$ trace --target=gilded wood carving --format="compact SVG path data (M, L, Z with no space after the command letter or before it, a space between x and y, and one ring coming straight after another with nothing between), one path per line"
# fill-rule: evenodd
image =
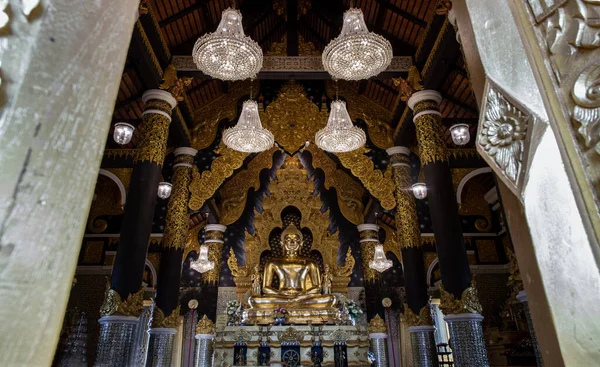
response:
M325 107L320 111L317 105L311 102L306 95L303 86L296 82L292 81L285 84L280 90L278 96L273 102L269 104L265 111L259 111L260 116L263 126L267 129L272 132L278 144L291 154L294 153L304 146L307 141L313 141L316 132L326 125L328 117L328 112Z
M189 188L191 194L188 207L192 210L199 210L205 202L213 196L216 191L226 179L232 175L235 170L241 167L248 154L235 151L221 144L215 152L221 155L213 161L209 170L205 171L201 174L195 169L193 170L192 181Z

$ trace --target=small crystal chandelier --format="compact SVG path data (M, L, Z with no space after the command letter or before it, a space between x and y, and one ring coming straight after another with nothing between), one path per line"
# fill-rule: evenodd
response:
M242 80L255 77L262 67L263 55L261 47L249 37L245 36L242 25L242 16L239 11L229 8L222 12L221 22L215 32L206 34L198 39L193 48L192 55L196 66L204 73L214 78L225 80Z
M363 146L366 142L366 135L364 131L357 127L353 126L352 121L346 108L346 102L337 100L332 102L331 106L331 110L326 127L318 131L315 135L315 141L317 146L322 149L329 152L336 153L347 152L355 150Z
M265 151L274 145L274 138L271 132L263 128L260 119L258 111L258 103L252 100L248 100L243 103L242 112L238 121L234 127L226 129L223 133L223 142L230 148L239 152L254 153Z
M172 190L172 184L167 182L160 182L158 188L158 194L157 192L158 197L162 199L166 199L169 198Z
M366 79L376 75L385 70L391 62L393 55L391 43L383 37L368 30L364 20L363 14L360 9L350 9L344 13L342 30L340 35L329 43L325 48L322 55L322 60L325 70L333 77L337 79L354 80Z
M378 244L375 246L374 259L369 262L369 267L381 273L389 269L393 264L392 260L386 258L383 246L384 245Z
M465 145L469 142L470 138L469 125L465 124L456 124L452 126L451 125L450 130L451 136L454 144L461 146Z
M115 142L121 145L127 144L131 141L133 134L135 128L131 124L120 122L115 124L114 129L113 138Z
M208 259L208 246L204 245L201 245L199 254L198 259L190 263L190 268L201 273L204 273L213 269L215 265L214 262Z
M426 184L422 182L419 182L412 185L412 190L415 197L417 199L421 200L427 197L427 189Z

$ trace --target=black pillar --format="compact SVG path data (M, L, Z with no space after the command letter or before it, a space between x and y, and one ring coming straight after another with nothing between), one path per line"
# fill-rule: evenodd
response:
M161 168L165 157L171 112L177 103L175 99L169 92L161 90L149 90L142 97L145 104L145 109L142 116L143 121L140 129L142 133L141 140L136 151L135 164L132 172L119 244L112 273L111 288L118 292L122 299L126 299L130 294L138 292L141 287L147 250L157 198L158 185L161 178Z

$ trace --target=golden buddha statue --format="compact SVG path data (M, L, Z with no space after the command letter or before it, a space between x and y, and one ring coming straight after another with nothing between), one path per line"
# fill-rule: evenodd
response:
M274 258L267 262L264 269L262 289L262 295L253 295L249 297L248 302L250 309L273 309L277 307L283 307L289 310L298 309L306 310L329 309L336 305L336 297L330 294L322 294L321 276L318 265L314 260L298 254L303 238L302 233L293 225L289 225L281 235L281 244L285 255L281 258ZM276 275L280 281L277 289L271 285Z

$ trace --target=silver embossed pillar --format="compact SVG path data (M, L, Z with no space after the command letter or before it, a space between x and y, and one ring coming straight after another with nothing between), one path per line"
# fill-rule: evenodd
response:
M415 366L424 367L438 367L439 365L437 354L437 350L434 338L435 327L431 326L413 326L408 328L410 334L413 359Z
M159 367L170 367L172 362L173 348L173 341L177 330L173 328L153 328L149 330L150 337L146 366Z
M536 334L533 323L531 317L530 308L529 310L528 300L526 292L523 290L518 293L516 298L522 303L527 321L530 333L531 339L535 354L537 363L538 366L543 367L544 363L542 357Z
M139 322L139 318L131 316L121 316L115 315L113 316L104 316L99 319L100 329L96 360L94 366L100 367L126 366L130 365L130 357L132 353L132 340L134 339Z
M146 363L148 340L148 334L149 324L152 314L152 301L148 300L144 300L144 310L140 316L135 336L133 349L131 355L131 361L129 365L143 367Z
M195 367L211 367L213 364L213 348L214 328L214 324L205 314L202 319L198 323L196 327L196 334L195 338L197 339L196 346L196 362Z
M455 367L469 367L473 366L482 367L488 367L490 366L484 341L481 321L484 317L476 313L463 313L461 314L451 314L445 316L445 320L448 324L450 338L449 342L453 352Z
M383 319L378 315L377 315L369 322L368 327L370 343L370 348L375 355L376 360L373 366L378 367L388 367L387 338L387 328Z

